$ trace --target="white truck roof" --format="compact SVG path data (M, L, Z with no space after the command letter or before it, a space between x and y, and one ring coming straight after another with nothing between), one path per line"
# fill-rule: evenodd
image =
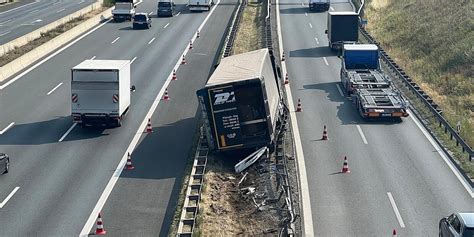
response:
M206 86L210 86L238 81L242 81L250 79L259 78L262 74L262 69L266 60L264 60L268 53L268 49L262 49L253 51L223 58L219 65L212 75L208 81Z
M358 13L349 11L336 11L332 12L327 12L331 15L358 15Z
M351 51L358 50L371 50L375 51L379 49L378 48L376 45L372 44L344 44L344 50L353 50Z
M131 60L86 60L72 68L72 70L118 70L124 67L131 62L129 61Z

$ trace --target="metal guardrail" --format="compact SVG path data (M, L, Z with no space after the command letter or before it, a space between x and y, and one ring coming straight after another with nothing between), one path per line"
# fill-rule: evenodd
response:
M234 16L230 28L229 27L230 30L226 37L225 43L224 50L222 57L223 58L231 55L237 33L243 13L244 8L247 4L247 0L238 0L240 1L240 3L236 12L234 12Z
M206 140L204 134L202 126L200 130L200 135L191 173L188 183L184 202L178 227L177 237L191 237L195 228L196 220L199 209L199 205L203 183L204 183L204 176L207 162L208 150L208 145Z

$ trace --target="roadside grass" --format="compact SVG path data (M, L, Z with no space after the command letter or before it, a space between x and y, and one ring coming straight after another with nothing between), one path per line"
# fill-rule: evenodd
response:
M103 7L109 8L115 5L115 0L104 0L102 6L103 4Z
M234 42L233 50L232 54L238 54L255 50L260 49L262 44L261 39L262 27L265 27L262 23L262 19L263 1L259 0L250 0L246 6L244 10L237 34L236 38Z
M71 20L53 29L46 32L42 32L40 37L20 47L16 47L12 50L5 54L0 57L0 67L20 57L41 45L47 42L80 24L94 16L103 11L106 8L102 7L104 8L99 8Z
M448 1L426 0L399 0L395 1L381 0L366 0L365 16L368 20L367 30L374 36L394 59L434 100L444 110L443 115L454 128L459 120L461 124L461 130L460 134L470 146L474 148L474 19L472 15L474 4L469 0L452 0Z

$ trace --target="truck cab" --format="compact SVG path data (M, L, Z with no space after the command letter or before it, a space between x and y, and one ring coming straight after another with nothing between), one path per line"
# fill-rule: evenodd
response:
M347 44L343 46L340 76L342 85L347 95L350 96L356 89L369 88L390 88L391 82L387 75L382 70L380 66L379 53L378 46L371 44Z
M330 0L309 0L309 7L310 11L324 12L329 10L330 6Z

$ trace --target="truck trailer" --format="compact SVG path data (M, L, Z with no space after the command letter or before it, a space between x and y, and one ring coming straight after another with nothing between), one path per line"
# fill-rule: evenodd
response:
M407 103L397 90L391 88L364 89L360 89L356 90L353 100L361 117L364 118L394 118L407 117L408 115L407 111L408 107Z
M350 96L357 88L388 88L391 84L389 77L383 72L380 65L379 50L377 46L372 44L346 44L343 46L340 76L342 85L347 95Z
M71 115L74 122L84 126L89 125L121 126L123 118L129 109L131 101L130 88L130 60L86 60L71 69Z
M349 44L358 42L358 33L359 17L358 13L354 12L344 12L328 12L327 23L327 28L325 32L328 37L329 47L332 49L337 50L341 49L344 44Z
M309 0L309 10L311 11L324 12L329 10L330 8L330 0Z
M209 79L205 87L196 92L201 109L208 141L212 150L223 151L247 148L254 148L268 145L274 142L276 125L282 111L281 98L276 76L268 49L262 49L223 58Z

